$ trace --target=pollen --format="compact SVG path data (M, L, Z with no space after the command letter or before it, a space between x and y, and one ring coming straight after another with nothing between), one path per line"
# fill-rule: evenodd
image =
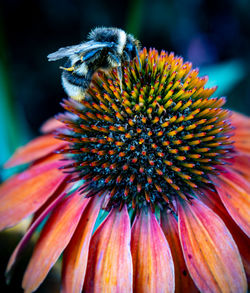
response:
M216 98L212 97L217 87L205 88L208 77L198 77L198 69L192 69L192 64L173 54L164 51L160 53L152 48L148 51L144 48L140 53L141 67L137 58L122 67L123 74L122 91L116 69L105 73L100 71L93 79L84 101L78 102L71 100L64 100L62 104L67 112L57 117L66 124L67 129L58 133L57 137L70 142L70 148L64 151L65 156L76 163L65 167L66 171L76 174L73 180L84 179L88 183L83 185L98 191L105 190L109 195L106 205L107 210L115 206L120 206L125 203L132 208L138 208L149 204L154 208L158 206L173 209L173 203L178 196L187 201L195 189L209 183L209 174L217 174L220 165L224 164L224 159L232 155L233 151L231 136L230 112L222 108L225 102L225 98Z

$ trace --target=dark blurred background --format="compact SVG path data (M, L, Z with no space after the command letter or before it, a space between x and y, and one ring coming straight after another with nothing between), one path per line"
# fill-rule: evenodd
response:
M110 1L92 0L88 1L74 0L10 0L1 1L0 22L0 95L1 100L0 109L1 122L0 131L6 134L8 138L2 137L7 142L5 159L16 146L26 141L39 133L39 128L44 121L61 110L59 103L62 98L66 96L61 86L59 65L63 62L48 63L46 56L61 47L76 44L85 39L89 31L97 26L114 26L122 28L135 35L141 42L143 46L172 51L190 61L201 69L201 74L210 74L210 85L218 84L219 88L216 94L228 96L228 107L250 115L250 85L249 81L250 71L250 0L222 0L218 1L204 0L150 0Z
M97 26L113 26L122 28L136 36L141 42L143 46L154 47L159 50L173 51L178 55L182 55L185 60L193 61L193 66L201 68L201 73L210 75L209 85L218 85L217 95L227 96L227 107L250 115L250 0L188 0L156 0L152 1L134 0L127 1L95 0L84 1L78 0L0 0L0 7L0 164L4 162L16 148L39 133L39 128L44 121L61 110L59 101L66 96L61 86L59 65L61 61L49 63L46 56L61 47L76 44L84 40L89 31ZM1 264L1 271L0 286L4 286L2 292L19 289L8 288L3 285L3 272L4 268ZM0 170L0 174L4 178L7 174ZM12 243L11 251L16 243Z

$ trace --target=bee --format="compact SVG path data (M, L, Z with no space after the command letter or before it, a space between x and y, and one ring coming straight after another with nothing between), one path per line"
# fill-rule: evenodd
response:
M63 70L62 75L62 84L65 91L72 99L79 101L83 100L86 92L90 85L93 74L99 69L106 70L113 68L117 68L118 77L120 82L121 93L122 91L122 64L130 61L137 57L140 66L141 66L139 56L140 42L132 35L127 33L121 29L110 27L110 28L102 27L96 28L89 33L87 41L79 44L62 48L55 52L48 55L48 61L55 61L67 57L69 58L63 67L59 67Z

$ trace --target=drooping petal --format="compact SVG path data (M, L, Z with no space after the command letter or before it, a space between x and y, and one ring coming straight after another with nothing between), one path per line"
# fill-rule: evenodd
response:
M243 114L233 111L231 111L231 116L230 118L232 122L232 124L238 128L249 128L250 126L250 120L248 116L246 116Z
M103 197L95 196L90 201L88 205L85 209L80 221L74 234L69 244L65 250L63 256L62 283L62 292L68 293L72 292L73 293L82 292L82 290L88 259L89 245L92 233L103 199Z
M31 166L29 168L36 166L41 166L46 165L50 163L55 163L60 161L60 166L66 165L68 162L68 164L72 162L73 161L68 158L67 159L61 154L54 154L54 153L47 156L33 162Z
M130 221L126 206L124 206L120 212L118 208L113 208L109 215L96 231L91 240L90 245L88 262L84 284L84 292L132 292L132 261L130 249L130 236L131 232L130 225Z
M179 220L178 220L180 239L185 260L189 271L195 283L201 292L246 292L247 286L245 273L237 247L231 235L222 220L216 214L197 199L192 199L192 205L186 202L178 203L178 208Z
M249 250L250 244L250 238L241 230L228 213L220 199L217 193L207 189L208 190L203 190L202 194L197 194L198 198L207 206L215 212L223 221L226 225L234 239L236 243L240 253L245 270L249 284L250 282L250 248Z
M150 209L148 209L140 212L140 213L136 218L132 228L131 244L131 248L133 263L133 292L174 292L175 286L174 266L170 248L161 228L155 216Z
M61 202L61 204L53 211L51 216L46 223L43 229L36 245L32 256L23 278L22 286L23 286L25 293L33 292L42 282L51 268L57 260L62 252L69 242L73 234L80 219L81 215L89 200L77 192L74 193Z
M63 192L59 194L56 192L57 195L54 200L37 218L30 226L25 234L12 254L9 261L7 266L6 273L8 274L12 268L16 260L19 256L22 251L27 244L36 229L40 224L48 215L59 203L65 196L66 194L67 193Z
M234 157L229 160L228 160L231 165L230 167L234 170L240 174L246 179L250 182L250 155L246 155L242 153L238 152Z
M215 187L224 205L228 211L231 216L243 231L250 237L250 185L243 177L227 167L228 172L225 174L221 173L218 177L213 177L212 181L216 183Z
M250 135L249 133L244 135L242 133L240 136L239 132L237 135L233 136L234 142L235 140L234 146L237 150L247 155L250 155Z
M59 139L55 139L53 135L49 134L50 135L45 135L38 137L34 139L26 145L17 149L17 150L7 163L5 165L6 168L12 167L18 165L28 163L46 156L54 151L62 148L66 146L68 142L57 140Z
M178 228L178 223L176 219L173 214L169 213L161 213L161 225L164 235L165 235L170 247L174 263L175 271L175 293L190 292L194 293L195 292L199 292L195 285L190 275L186 266L183 254L179 237Z
M52 118L48 119L42 126L41 129L40 129L42 133L49 133L54 131L60 128L65 128L65 124L61 122L54 118Z
M250 120L248 117L238 113L234 112L232 112L232 114L231 118L232 124L235 128L235 133L233 137L233 139L235 142L234 147L239 151L246 154L250 154Z
M35 166L19 174L12 177L4 183L0 188L0 230L18 223L23 218L35 212L55 191L65 179L67 175L57 168L63 164L59 161L54 161L49 163Z
M72 178L71 177L70 175L65 178L65 179L53 195L32 215L32 220L30 224L30 226L35 222L37 218L39 218L41 214L43 214L45 210L53 204L58 197L59 196L63 193L70 193L74 188L73 187L74 183L68 181Z

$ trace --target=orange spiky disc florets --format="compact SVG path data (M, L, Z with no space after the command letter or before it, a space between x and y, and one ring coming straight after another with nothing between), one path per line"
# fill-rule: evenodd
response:
M121 92L116 69L108 73L99 72L93 79L91 88L87 92L86 99L79 103L72 100L65 100L62 105L69 113L57 117L68 126L67 132L59 133L58 138L70 141L70 149L64 150L75 162L63 168L76 173L75 180L83 179L88 183L85 187L91 188L96 192L102 190L109 191L108 207L126 202L128 206L137 207L149 203L153 206L160 205L171 207L177 195L187 200L193 189L209 183L208 174L215 174L226 156L232 152L232 143L230 139L231 128L229 119L229 111L221 108L225 102L225 98L210 98L217 88L204 88L208 77L198 77L198 69L192 70L192 63L183 63L183 59L163 51L159 54L156 50L144 50L140 53L141 69L137 59L131 61L129 65L123 67L123 80Z

